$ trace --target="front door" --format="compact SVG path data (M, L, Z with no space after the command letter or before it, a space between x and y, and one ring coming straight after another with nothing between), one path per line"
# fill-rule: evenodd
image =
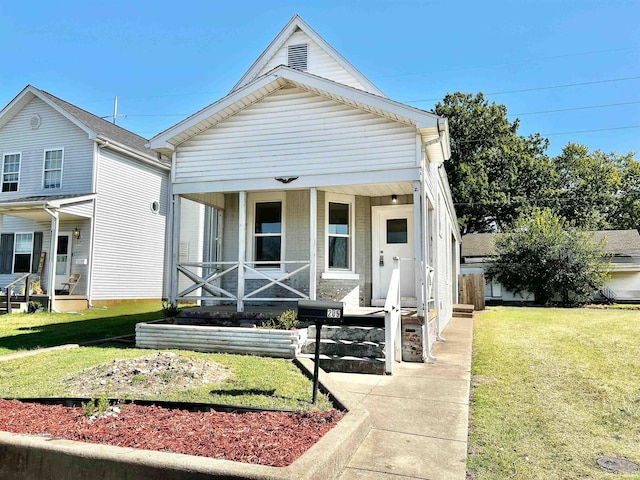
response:
M71 258L71 240L72 236L70 232L63 232L58 235L55 283L55 289L59 291L63 287L62 282L67 282L70 274Z
M400 283L402 302L403 306L416 306L416 273L414 239L414 212L413 205L399 205L372 207L372 268L373 272L372 299L372 306L384 306L394 265L394 257L398 257L400 266Z

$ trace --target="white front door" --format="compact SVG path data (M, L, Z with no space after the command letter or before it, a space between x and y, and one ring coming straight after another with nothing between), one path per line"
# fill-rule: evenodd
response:
M372 281L372 306L383 306L385 302L393 269L394 257L398 257L400 261L401 290L402 304L406 306L416 306L416 300L415 290L416 276L414 237L414 209L412 204L407 205L399 205L372 207Z
M72 234L69 232L63 232L58 235L58 239L56 263L55 288L57 290L62 289L62 282L67 282L70 274L71 260L71 244Z

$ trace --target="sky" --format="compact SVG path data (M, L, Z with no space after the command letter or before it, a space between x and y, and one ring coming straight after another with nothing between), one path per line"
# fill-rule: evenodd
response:
M549 155L557 155L568 141L619 154L640 151L640 0L508 0L496 1L428 0L254 1L195 1L135 0L31 2L4 0L0 3L0 109L7 105L28 83L100 116L113 116L114 96L118 96L118 124L148 139L227 94L296 12L320 35L390 98L428 111L449 92L484 93L489 101L507 105L510 120L520 119L520 135L539 133L551 140Z

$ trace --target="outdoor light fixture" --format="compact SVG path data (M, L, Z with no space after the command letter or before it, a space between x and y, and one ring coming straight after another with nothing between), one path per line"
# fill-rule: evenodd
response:
M398 198L396 194L393 194L391 197L391 199L393 203L397 203Z
M81 236L81 233L77 226L73 231L73 235L75 240L79 240Z

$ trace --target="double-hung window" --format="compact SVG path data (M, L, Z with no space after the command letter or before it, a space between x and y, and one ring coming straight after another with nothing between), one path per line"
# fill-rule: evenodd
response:
M15 240L13 268L14 273L27 273L31 271L33 244L33 233L15 233Z
M327 226L326 266L328 271L345 272L354 272L354 267L353 255L354 249L354 227L353 216L354 202L353 197L342 195L333 195L327 194L326 208Z
M280 268L280 261L282 260L283 242L283 226L282 201L258 201L255 203L254 218L254 240L253 259L257 262L269 262L273 261L275 263L267 263L257 264L257 268L268 268L273 269Z
M3 157L2 180L2 192L11 192L18 191L20 169L21 153L13 153L11 154L5 154Z
M56 149L54 150L45 150L44 157L43 189L57 189L61 188L63 160L63 149Z

